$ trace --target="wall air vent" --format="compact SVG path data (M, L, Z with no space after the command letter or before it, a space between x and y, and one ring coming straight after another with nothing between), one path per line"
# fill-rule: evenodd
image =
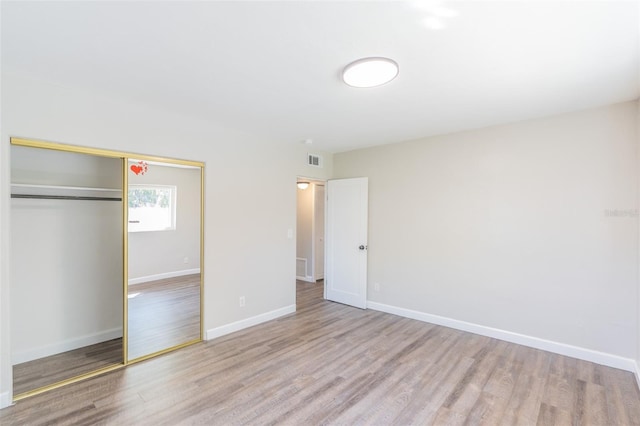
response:
M318 155L312 154L308 154L308 160L307 164L310 166L322 168L323 166L322 157Z

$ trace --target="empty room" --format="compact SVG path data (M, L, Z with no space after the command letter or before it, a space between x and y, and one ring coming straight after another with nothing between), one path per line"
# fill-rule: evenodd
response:
M0 1L0 423L10 425L65 424L233 424L640 425L640 1L429 0L411 1L11 1Z

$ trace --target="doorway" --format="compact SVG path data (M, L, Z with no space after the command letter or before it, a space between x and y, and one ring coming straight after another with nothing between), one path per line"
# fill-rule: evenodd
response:
M325 217L325 181L298 177L297 182L296 240L296 279L297 285L307 285L312 284L323 285L325 259L324 261Z

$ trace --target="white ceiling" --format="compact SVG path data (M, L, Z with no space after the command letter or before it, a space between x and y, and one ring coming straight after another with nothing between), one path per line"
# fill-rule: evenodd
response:
M336 152L510 122L635 99L639 97L639 1L431 1L394 1L286 1L58 2L2 2L2 72L21 73L60 84L95 89L258 134L266 139L294 144L311 137L315 148ZM339 77L343 67L353 60L370 56L388 56L400 64L400 72L395 81L375 89L358 89L346 86Z

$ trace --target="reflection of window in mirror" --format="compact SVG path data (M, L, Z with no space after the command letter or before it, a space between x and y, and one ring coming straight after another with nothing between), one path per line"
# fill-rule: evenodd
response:
M176 186L158 185L150 185L130 184L128 192L128 232L140 232L174 230L176 229L176 206L177 190Z

